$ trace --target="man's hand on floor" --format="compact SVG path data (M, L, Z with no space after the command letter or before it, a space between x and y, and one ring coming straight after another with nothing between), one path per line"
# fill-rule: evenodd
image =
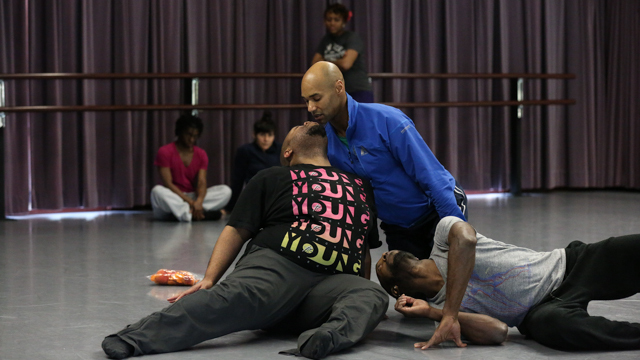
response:
M210 281L206 280L203 279L188 289L177 295L171 297L166 300L170 302L171 303L173 303L185 296L192 294L201 289L207 289L211 288L214 284Z
M461 341L461 330L460 325L457 319L453 317L449 316L444 316L440 324L434 333L431 339L427 342L422 342L414 344L414 348L419 348L423 350L441 343L448 340L453 340L458 347L466 347L467 345Z

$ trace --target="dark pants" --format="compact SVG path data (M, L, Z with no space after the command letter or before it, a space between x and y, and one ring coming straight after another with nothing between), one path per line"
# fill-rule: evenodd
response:
M387 310L389 296L378 284L357 276L344 274L326 275L312 272L302 268L271 250L254 246L238 263L235 269L226 279L208 290L200 290L183 298L159 312L154 313L115 334L134 347L136 355L171 352L185 349L204 341L238 331L271 328L286 328L304 331L298 338L299 349L317 330L329 331L333 340L333 352L347 348L362 339L375 328Z
M612 238L593 244L585 244L579 241L574 241L566 248L567 258L567 267L564 280L561 285L541 302L530 310L518 328L522 333L546 346L562 350L619 350L640 349L640 324L609 320L599 316L590 316L587 311L588 303L592 300L611 300L625 298L640 292L640 234Z
M435 231L438 223L441 218L432 204L430 211L422 218L409 228L407 228L382 222L380 227L384 230L389 250L399 250L406 251L421 259L425 259L429 258L434 242ZM467 199L466 194L462 188L456 183L454 190L454 194L457 203L466 219L468 218L467 211Z

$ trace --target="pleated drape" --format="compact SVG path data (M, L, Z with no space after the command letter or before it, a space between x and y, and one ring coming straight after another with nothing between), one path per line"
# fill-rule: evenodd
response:
M640 188L640 130L638 126L640 89L640 2L632 0L427 0L341 1L355 13L349 27L364 39L369 72L445 73L576 73L577 80L526 80L526 99L575 98L576 106L526 107L522 125L522 188L536 190L559 188ZM305 72L324 31L322 14L328 2L309 0L222 0L106 1L84 0L7 0L0 3L0 73L55 72L107 73L232 72ZM160 180L152 163L158 147L173 140L173 127L179 111L8 114L5 132L5 186L7 214L15 214L37 209L116 207L125 208L148 204L150 188ZM467 190L475 191L504 191L509 189L510 157L509 108L404 109L439 159ZM7 105L143 104L184 103L190 87L188 80L97 80L7 81ZM375 101L462 101L503 100L509 97L509 82L504 80L374 80ZM235 148L252 140L252 123L261 116L262 110L200 112L206 126L199 142L211 158L208 179L211 184L228 182ZM200 103L300 103L299 79L202 79L200 85ZM282 140L291 126L309 119L305 110L273 111L278 126L277 139Z

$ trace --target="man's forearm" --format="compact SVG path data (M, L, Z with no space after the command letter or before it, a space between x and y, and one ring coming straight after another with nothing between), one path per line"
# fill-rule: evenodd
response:
M486 315L471 313L459 312L458 319L461 329L461 333L472 342L476 344L491 345L495 345L503 343L506 339L508 331L508 326L499 320ZM426 317L435 321L441 321L442 317L442 310L430 307Z
M247 230L236 228L229 226L225 226L215 245L203 280L211 281L212 284L216 284L236 258L242 247L245 241L249 239L251 235Z
M456 317L457 315L475 264L475 257L476 235L475 230L467 222L457 222L451 228L448 240L449 244L448 265L446 291L447 295L443 311L443 316L451 316Z

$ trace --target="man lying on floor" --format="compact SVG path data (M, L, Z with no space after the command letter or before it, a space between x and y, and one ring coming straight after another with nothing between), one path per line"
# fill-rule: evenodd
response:
M275 167L259 172L245 187L226 226L217 240L203 280L181 294L168 300L173 304L104 339L102 346L108 357L117 358L182 350L206 340L241 330L270 329L302 332L298 339L298 351L305 357L317 359L352 346L373 330L385 314L389 297L379 285L360 276L370 269L369 247L380 247L373 199L370 185L355 176L331 167L326 154L327 140L324 128L316 123L308 122L291 130L283 143L281 157L284 167ZM218 282L248 239L252 239L244 255L224 281Z
M430 318L441 322L430 341L414 345L424 349L446 340L453 340L461 347L460 332L473 342L488 343L502 343L506 338L507 326L516 326L523 335L555 349L574 351L593 350L621 350L640 349L640 324L614 321L588 314L587 307L590 300L609 300L625 298L640 292L640 235L614 237L592 244L574 241L565 248L546 252L538 252L492 240L478 233L467 223L455 217L445 217L437 225L435 245L429 259L419 260L408 253L394 251L385 253L376 264L377 275L384 289L398 299L394 308L403 314Z

